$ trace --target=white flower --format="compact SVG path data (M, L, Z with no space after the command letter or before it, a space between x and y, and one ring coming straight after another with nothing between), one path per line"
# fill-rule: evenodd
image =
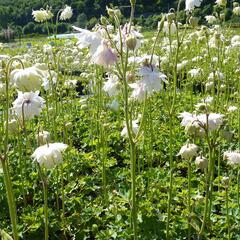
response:
M40 113L45 101L44 100L44 99L40 97L38 92L29 92L21 93L23 92L18 92L18 97L13 103L13 108L12 108L18 117L21 119L23 118L23 112L24 114L24 118L25 120L33 118L34 116L38 116Z
M223 123L223 119L224 115L220 114L212 113L210 113L207 119L207 115L205 114L201 114L197 116L197 120L199 121L201 125L207 126L207 122L208 124L208 130L211 131L217 130Z
M191 69L188 73L192 78L196 79L200 77L201 77L201 76L203 72L204 71L200 68L195 68L197 69Z
M72 8L71 7L66 5L64 9L61 13L60 18L60 20L67 20L71 18L73 14Z
M196 156L195 162L196 166L200 169L202 170L206 168L207 168L208 164L208 162L206 158L204 157L198 156L197 158Z
M200 128L207 127L208 124L208 130L211 131L217 130L223 123L223 119L224 115L221 114L211 113L207 116L206 114L202 114L198 115L189 113L188 112L184 112L179 114L179 117L183 119L182 120L181 125L185 127L190 123L196 123L198 124Z
M163 30L164 33L168 35L170 33L172 35L176 33L177 29L177 27L175 23L174 22L170 23L168 21L164 21Z
M238 16L240 15L240 7L239 6L234 8L233 9L233 13Z
M33 17L36 22L44 22L52 18L53 16L53 15L50 10L39 9L41 10L36 10L34 11L33 9L32 13Z
M47 131L40 131L37 135L36 133L36 138L39 145L43 145L49 143L50 139L50 133Z
M214 24L217 20L215 16L209 15L207 16L205 16L206 21L210 24Z
M133 120L132 123L132 130L135 135L137 134L139 129L139 124L138 126L139 119L135 120ZM124 137L128 137L128 133L126 123L122 131L121 132L121 136Z
M140 68L139 73L139 75L143 78L138 82L143 84L148 94L153 94L151 93L156 92L162 90L163 86L163 82L167 83L167 79L166 81L167 76L164 74L158 71L155 67L151 66L144 66Z
M185 9L189 11L190 10L192 10L196 7L200 7L202 0L186 0L185 3Z
M93 55L96 51L97 49L100 45L102 41L102 38L99 32L92 32L88 30L79 28L74 26L73 25L73 29L80 32L77 36L78 40L77 44L80 49L88 47L90 47L90 54Z
M101 44L97 49L93 56L92 57L92 62L99 65L107 67L114 64L116 61L117 63L117 56L113 51L108 45L106 41L104 39Z
M227 111L230 112L235 112L238 108L235 106L229 106Z
M68 147L66 144L60 143L49 143L51 144L41 146L36 149L32 155L32 158L39 163L40 166L49 169L53 168L55 166L63 163L62 152Z
M119 111L119 102L115 99L109 104L108 105L108 106L112 111L117 112Z
M140 82L136 82L136 83L129 84L129 85L133 90L133 91L130 98L133 99L138 100L136 101L142 102L144 100L146 92L145 87L145 85L144 84Z
M77 82L79 81L75 80L67 80L64 84L65 87L72 88L77 86Z
M30 68L20 69L16 69L12 71L10 77L11 81L16 87L19 91L27 92L40 90L42 82L43 79L41 73L40 75L40 70L34 67L28 67Z
M209 83L210 82L217 79L222 80L224 79L224 74L218 71L217 71L210 73L208 79Z
M192 158L193 157L197 155L197 152L198 148L195 144L191 144L187 143L186 145L182 146L178 154L176 155L179 156L179 154L182 158L187 160Z
M227 160L229 165L236 165L240 164L240 153L237 149L237 151L230 151L224 152L223 157L223 158Z
M107 78L109 79L105 82L104 83L103 90L107 93L108 93L109 96L113 96L117 94L119 89L118 90L119 84L118 77L115 75L111 75Z

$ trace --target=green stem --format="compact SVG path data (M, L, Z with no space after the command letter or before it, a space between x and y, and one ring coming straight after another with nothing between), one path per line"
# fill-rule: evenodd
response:
M47 180L45 175L44 177L44 173L43 173L41 168L39 164L38 163L39 174L41 178L43 187L44 199L44 215L45 231L45 235L44 233L45 238L43 239L48 240L49 233L48 230L48 195Z
M191 238L191 223L190 225L191 217L191 159L189 159L188 162L188 240L192 239Z
M227 216L225 217L227 217L227 221L228 233L228 240L231 240L230 233L230 227L229 212L229 206L228 191L228 186L225 187L226 199L226 212Z

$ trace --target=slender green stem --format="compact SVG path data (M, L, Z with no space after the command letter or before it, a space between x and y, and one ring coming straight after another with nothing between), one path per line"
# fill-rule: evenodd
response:
M38 163L39 175L40 175L43 187L44 199L44 216L45 230L44 237L45 235L44 239L47 240L48 240L49 233L48 228L48 194L47 179L39 164Z
M192 239L191 238L191 223L190 225L191 219L191 159L189 159L188 162L188 240Z
M227 214L226 218L227 216L227 221L228 235L228 240L231 240L230 233L230 227L229 212L229 204L228 191L228 187L230 186L225 186L226 203L226 216Z

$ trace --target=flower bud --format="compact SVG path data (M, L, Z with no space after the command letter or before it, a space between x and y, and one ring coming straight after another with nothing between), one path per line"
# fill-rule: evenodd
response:
M189 24L193 27L196 27L198 25L199 19L196 17L191 16L189 20Z
M175 13L171 12L170 14L169 12L166 16L168 22L171 23L172 23L175 18Z
M225 188L228 188L229 184L229 177L225 177L225 175L222 179L222 183Z
M133 49L135 49L137 44L137 40L135 36L131 35L130 35L128 36L127 36L126 40L126 44L129 49L133 51L135 50Z
M105 18L107 17L101 16L100 21L103 26L106 26L108 23L107 19Z
M239 3L237 2L233 2L233 7L236 8L234 7L239 7Z
M195 163L197 167L198 168L202 170L206 168L207 168L208 164L208 162L206 158L204 157L198 156L200 157L196 157Z

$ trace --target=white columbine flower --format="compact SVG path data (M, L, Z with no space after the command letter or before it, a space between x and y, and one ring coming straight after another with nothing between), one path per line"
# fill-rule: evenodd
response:
M41 146L36 149L32 155L32 158L36 161L38 162L41 167L46 167L44 168L49 169L53 168L53 167L63 163L62 152L68 147L66 144L60 143L49 143L51 144Z
M12 71L10 77L11 81L16 87L19 91L26 92L35 91L40 90L43 79L41 73L41 71L34 67L28 67L30 68L20 69L16 69Z
M163 27L163 32L168 35L170 33L172 35L176 33L177 29L177 27L175 23L174 22L170 23L167 21L165 21Z
M197 68L195 69L191 69L188 73L192 78L196 79L200 77L202 75L203 71L201 68Z
M34 116L38 116L40 113L44 104L44 99L39 96L39 92L29 92L21 93L23 92L18 92L18 97L13 103L13 108L12 108L18 117L18 118L23 119L23 112L24 114L24 118L25 120L33 118Z
M133 91L130 98L138 101L141 102L144 100L146 92L145 85L143 83L139 82L136 83L129 84L129 85L133 90Z
M189 113L188 112L184 112L179 115L179 117L183 119L182 120L181 125L185 127L190 123L198 124L200 128L206 127L208 122L208 130L211 131L217 130L223 123L223 119L224 115L221 114L211 113L207 116L206 114L202 114L198 115Z
M108 93L109 96L113 96L117 94L119 89L118 90L119 84L118 77L115 75L111 75L107 78L109 79L105 82L104 83L103 90L107 93Z
M117 112L119 111L119 102L115 99L109 104L108 105L108 106L112 111Z
M101 44L97 49L93 56L92 57L92 62L101 66L103 66L107 67L111 65L112 65L117 62L117 57L116 53L114 53L112 49L108 46L108 44L104 39Z
M73 14L72 8L71 7L66 5L62 12L61 11L60 20L67 20L71 18Z
M217 20L218 19L214 16L210 15L206 16L205 17L206 21L210 24L214 24Z
M135 120L133 120L132 123L132 130L135 135L137 134L139 129L139 124L138 126L139 119ZM124 137L128 137L128 133L126 123L122 131L121 132L121 136Z
M178 154L177 155L182 157L182 158L186 160L190 159L198 154L197 153L198 148L195 144L191 144L187 143L186 145L182 146Z
M44 22L52 18L53 16L53 15L50 10L39 9L41 10L36 10L34 11L33 9L32 13L33 17L36 22Z
M88 47L90 47L90 55L92 55L96 52L97 48L101 45L102 39L101 34L98 32L94 32L84 29L73 26L73 29L79 32L81 32L76 35L78 39L78 40L77 44L78 48L82 49Z
M200 7L202 0L186 0L185 3L185 9L189 11L194 9L196 7Z
M50 139L50 133L47 131L40 131L40 132L36 134L36 139L39 145L43 145L49 143Z
M228 152L224 152L223 156L225 160L226 159L227 160L229 165L236 165L240 164L240 152L238 151L226 151Z
M229 106L227 111L230 112L235 112L238 108L235 106Z
M153 92L157 92L163 89L163 82L167 83L167 79L166 81L167 76L164 74L160 72L153 66L144 66L140 68L139 73L139 75L143 78L138 82L142 84L143 84L148 94L152 94Z
M233 9L233 13L238 16L240 15L240 7L239 6L234 8Z

